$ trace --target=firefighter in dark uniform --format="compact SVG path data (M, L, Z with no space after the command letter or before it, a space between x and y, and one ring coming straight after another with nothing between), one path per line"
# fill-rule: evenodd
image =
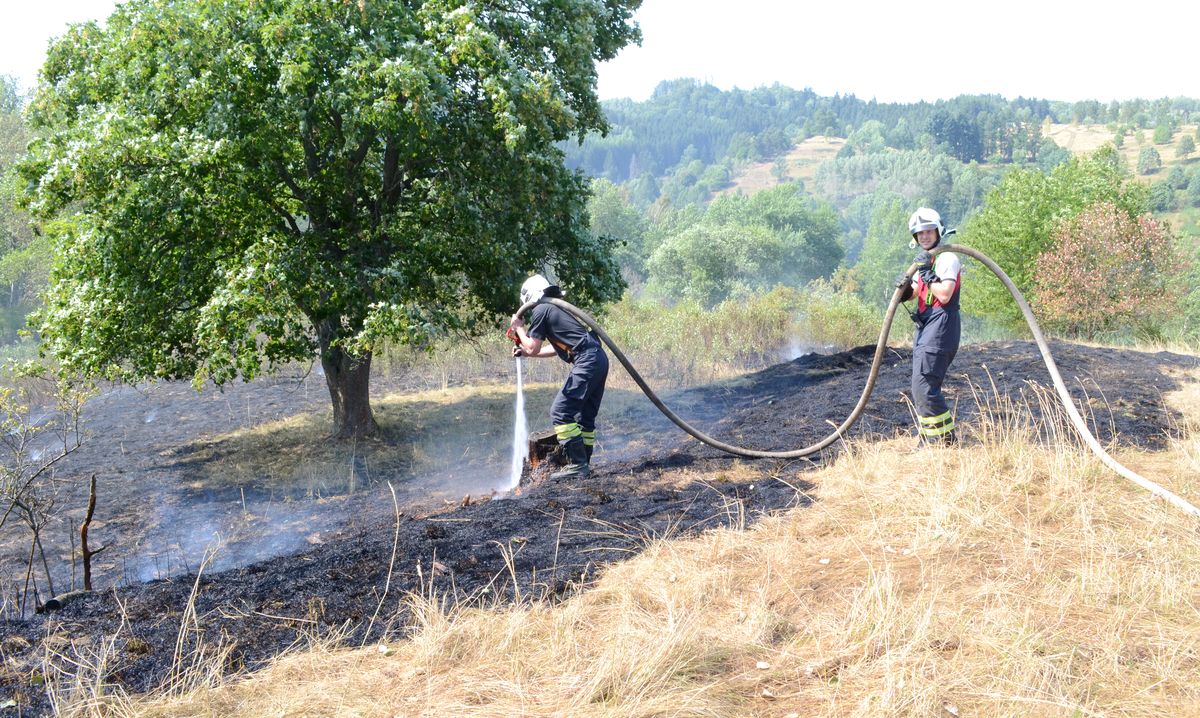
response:
M550 475L554 479L584 477L590 475L590 461L596 440L595 423L603 396L610 362L597 337L568 312L548 302L540 301L531 309L528 330L519 314L511 317L510 328L519 344L514 348L513 355L544 358L556 355L572 366L567 378L551 407L551 418L559 441L569 462L563 469ZM539 274L531 277L522 285L520 296L522 305L546 297L562 297L561 290Z
M940 244L944 231L939 214L930 208L919 208L910 218L909 229L914 241L921 248L913 261L919 266L910 283L898 277L898 285L905 289L902 298L906 301L916 295L917 311L911 314L916 325L916 333L913 344L913 360L911 384L912 396L917 415L920 445L956 442L955 424L952 412L942 392L942 384L959 347L961 332L960 310L961 261L953 252L943 252L933 259L930 252Z

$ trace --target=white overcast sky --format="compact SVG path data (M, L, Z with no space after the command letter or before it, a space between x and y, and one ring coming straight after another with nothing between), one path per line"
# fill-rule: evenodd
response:
M745 89L778 83L798 89L809 87L821 95L847 94L888 103L943 99L962 94L998 94L1010 99L1021 96L1064 101L1200 96L1200 72L1195 51L1200 30L1200 4L1189 0L1148 0L1117 5L1066 0L924 1L846 0L830 2L802 2L795 0L646 0L636 16L644 35L641 47L628 47L614 60L600 66L600 97L646 99L659 81L689 76L728 89L736 86ZM69 23L105 18L117 4L114 0L8 0L0 14L0 74L12 75L26 88L33 86L49 40L63 32Z

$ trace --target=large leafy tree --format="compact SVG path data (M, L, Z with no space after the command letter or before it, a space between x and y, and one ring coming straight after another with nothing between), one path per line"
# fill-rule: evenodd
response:
M1028 293L1034 288L1034 276L1039 270L1038 257L1053 246L1053 234L1062 222L1070 220L1087 208L1101 202L1108 202L1129 217L1138 217L1148 210L1148 193L1144 185L1132 181L1112 146L1107 146L1090 155L1075 157L1046 174L1036 169L1021 169L1010 172L988 195L982 209L965 222L960 236L962 243L979 249L1000 265L1022 291ZM964 307L972 314L987 316L1002 326L1017 330L1025 326L1022 315L1005 288L989 271L972 273L969 289L963 292Z
M129 0L103 25L77 25L51 47L32 109L33 121L47 133L24 166L34 208L41 217L70 216L57 233L57 261L41 330L47 347L70 366L137 377L186 377L219 382L252 377L283 362L319 355L332 399L336 435L355 436L375 430L368 387L372 350L383 337L410 343L512 310L518 283L529 270L549 266L582 303L612 299L622 289L609 242L587 232L585 179L565 169L557 143L606 126L595 92L596 64L639 36L631 17L641 0L404 0Z

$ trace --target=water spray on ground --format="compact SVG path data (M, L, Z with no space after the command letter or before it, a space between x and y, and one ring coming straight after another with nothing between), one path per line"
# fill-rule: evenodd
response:
M515 360L516 370L516 390L513 443L511 464L510 481L505 490L512 491L518 487L528 453L528 432L525 411L523 390L522 359L518 356Z

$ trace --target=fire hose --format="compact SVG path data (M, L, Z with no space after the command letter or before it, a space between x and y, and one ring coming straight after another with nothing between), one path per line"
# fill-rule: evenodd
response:
M705 434L674 413L649 386L621 349L590 314L559 298L547 297L523 304L517 312L520 317L539 301L545 301L564 309L593 330L625 368L629 375L652 403L669 419L681 429L701 442L726 453L749 458L795 459L805 457L818 452L842 438L861 416L875 386L891 327L902 296L902 289L897 287L888 307L876 346L868 378L858 402L845 420L823 439L803 448L787 451L766 451L735 446ZM1200 517L1200 509L1169 490L1145 478L1118 462L1103 447L1093 434L1072 400L1051 353L1047 342L1025 298L1010 278L994 261L978 250L959 244L943 244L930 252L935 256L946 251L973 257L988 268L1006 287L1019 307L1032 333L1059 397L1075 429L1091 450L1104 464L1118 474L1189 514ZM911 278L918 268L914 262L907 270L906 277Z

